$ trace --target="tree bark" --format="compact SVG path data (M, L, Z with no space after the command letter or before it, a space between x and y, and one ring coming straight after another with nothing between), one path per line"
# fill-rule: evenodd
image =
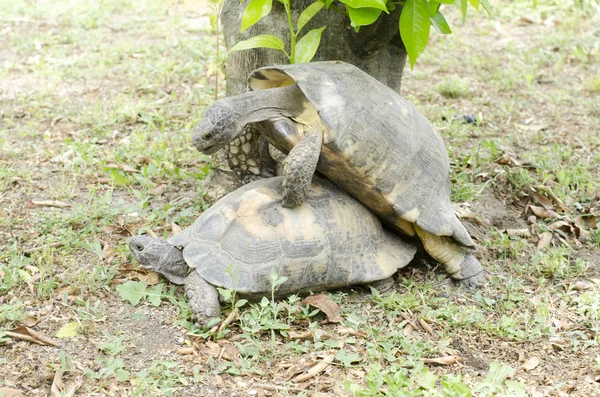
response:
M304 27L299 37L312 29L327 26L322 35L321 43L313 61L340 60L353 64L400 93L403 70L407 55L398 31L398 23L402 6L398 6L390 15L383 13L373 25L361 27L358 33L351 26L348 17L332 9L327 10L323 9ZM221 18L227 51L238 42L259 34L273 34L281 38L289 52L289 27L284 7L279 1L273 1L273 6L270 14L245 32L240 33L241 19L249 0L240 4L240 0L224 0ZM226 86L227 96L237 95L247 91L246 81L249 73L255 69L264 66L290 63L282 52L271 49L253 49L229 53L226 68L227 79ZM265 157L266 150L261 153L253 153L261 171L260 176L264 177L274 172L274 165L271 159ZM295 22L302 11L315 0L292 0L292 9L293 19ZM245 183L253 179L249 173L236 168L229 160L228 162L239 182ZM227 147L220 157L228 159ZM257 148L262 145L255 143L252 148ZM252 139L259 139L258 134ZM338 7L344 7L339 2Z

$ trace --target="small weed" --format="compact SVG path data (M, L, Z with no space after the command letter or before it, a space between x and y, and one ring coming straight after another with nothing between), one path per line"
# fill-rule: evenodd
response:
M549 248L547 252L535 254L532 258L532 265L540 275L549 278L561 279L581 276L587 268L587 264L582 258L571 258L571 252L569 248L565 247L559 247L557 248Z
M436 90L443 96L449 98L457 98L468 95L470 91L469 84L466 80L458 77L454 76L447 78L436 86Z

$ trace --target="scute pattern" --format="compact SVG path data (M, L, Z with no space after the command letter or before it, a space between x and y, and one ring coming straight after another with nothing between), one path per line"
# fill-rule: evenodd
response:
M296 83L316 110L328 129L317 169L330 179L374 210L382 217L413 236L415 232L405 227L407 222L414 222L427 232L440 236L450 236L460 245L472 248L474 244L465 228L456 217L450 203L449 160L442 139L428 120L415 108L391 89L352 65L338 62L318 62L307 64L287 65L262 68L253 73L260 73L262 77L258 79L251 74L248 85L253 89L268 89ZM394 159L393 164L387 164L384 159Z
M249 183L217 202L191 226L178 235L170 239L169 243L184 247L183 256L189 266L195 268L200 276L212 285L234 289L243 294L258 294L270 291L269 274L274 267L279 275L289 277L277 293L283 294L310 289L314 290L335 288L350 285L367 283L389 277L411 260L416 250L396 236L383 230L381 223L370 211L330 182L315 177L308 193L306 202L293 210L281 207L282 193L282 176Z

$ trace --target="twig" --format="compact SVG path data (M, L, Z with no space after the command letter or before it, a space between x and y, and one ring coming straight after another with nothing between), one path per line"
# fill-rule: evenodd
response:
M64 246L64 242L55 242L53 243L52 243L36 247L24 250L23 253L26 255L32 254L31 253L43 250L47 248L58 248Z

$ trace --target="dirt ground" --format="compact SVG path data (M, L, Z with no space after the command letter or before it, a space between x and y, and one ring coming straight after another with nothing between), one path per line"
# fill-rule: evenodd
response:
M394 291L374 296L364 287L327 294L343 318L338 324L326 315L302 308L296 300L242 305L238 317L222 331L197 329L192 323L182 290L141 269L129 255L125 238L145 231L165 237L188 225L214 201L214 187L203 182L210 160L190 147L190 131L201 118L204 108L224 92L222 79L216 80L211 63L216 57L216 35L210 26L211 4L177 1L36 2L0 2L0 143L0 395L9 396L132 396L170 395L223 396L587 396L600 395L600 294L600 11L595 3L541 1L535 10L529 1L496 2L494 19L472 9L463 24L457 11L447 13L453 35L434 34L413 72L406 67L402 94L432 121L446 142L452 165L452 196L456 209L478 246L476 254L486 268L487 284L474 291L456 287L430 259L421 256L397 276ZM134 305L123 295L130 282L142 288ZM477 125L461 123L461 115L475 115Z

